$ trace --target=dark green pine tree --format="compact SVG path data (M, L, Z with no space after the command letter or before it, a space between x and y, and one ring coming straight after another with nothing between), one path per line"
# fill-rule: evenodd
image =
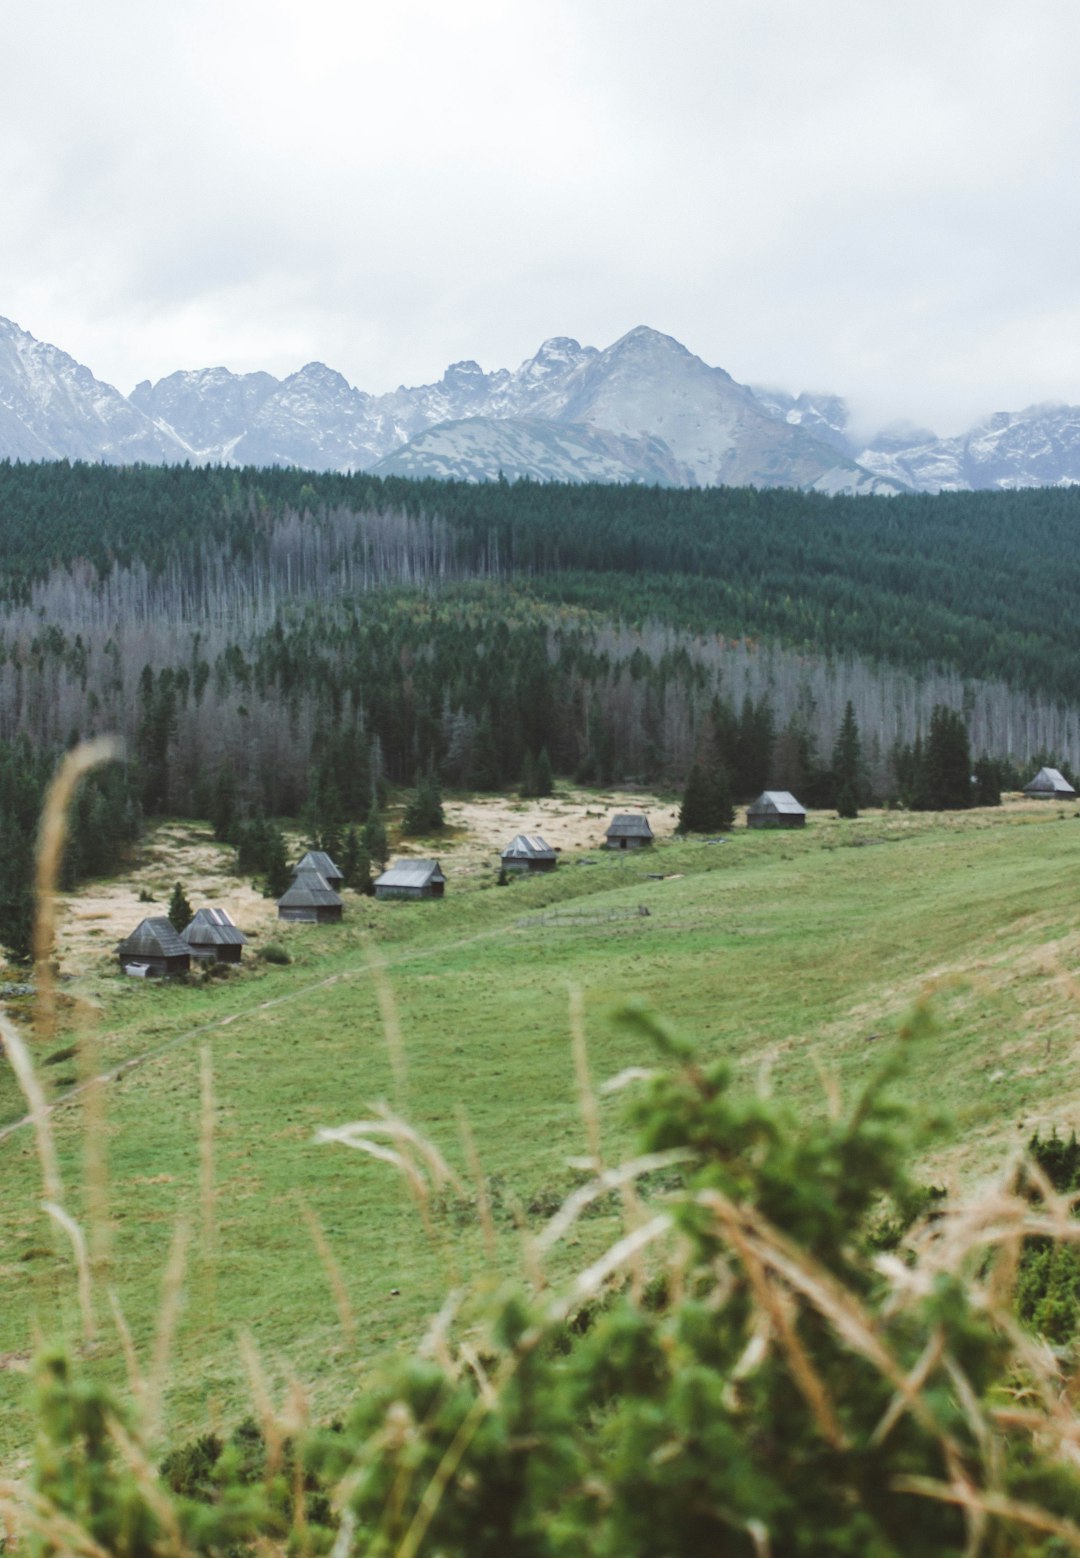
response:
M168 908L168 917L175 929L179 933L186 929L193 919L193 911L180 881L175 884Z
M343 842L341 856L341 867L347 886L360 893L369 893L372 885L371 866L371 859L360 835L353 825L347 829Z
M381 817L377 803L373 802L363 830L363 842L371 861L378 864L381 870L385 865L388 855L388 839L386 829Z
M936 705L932 711L930 727L923 757L925 805L927 809L965 809L971 805L972 797L971 775L972 771L968 731L962 715L944 705Z
M837 736L832 759L832 771L835 790L835 804L840 817L848 819L856 818L863 788L861 743L852 702L848 700Z
M418 778L416 793L406 808L402 823L402 832L410 836L421 836L439 831L445 826L445 820L439 788L432 772Z
M285 893L291 884L293 876L288 864L284 837L278 827L271 825L268 830L265 858L265 896L277 899Z
M539 797L549 796L553 793L554 783L553 769L548 749L545 745L541 749L535 765L535 794Z
M688 776L681 806L677 832L684 834L691 832L716 832L729 829L734 823L734 809L726 770L721 764L707 770L700 762L695 761Z
M999 764L984 754L974 764L973 773L975 780L973 801L976 806L999 806L1001 802L1001 776Z
M231 764L226 762L218 770L213 788L211 819L215 839L219 842L227 842L231 838L237 810L237 801L235 776Z
M523 764L518 794L523 798L532 798L538 795L535 766L531 753L526 752Z

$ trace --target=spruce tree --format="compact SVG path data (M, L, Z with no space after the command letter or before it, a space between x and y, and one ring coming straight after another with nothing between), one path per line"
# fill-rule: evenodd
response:
M852 702L848 700L835 744L832 761L832 771L835 790L835 802L840 818L857 818L862 782L862 758L861 743Z
M366 893L371 889L371 859L361 837L354 826L350 826L346 832L342 848L341 867L346 885L359 892Z
M432 773L418 779L416 794L405 810L402 823L402 831L409 836L423 835L441 830L445 824L440 791Z
M293 874L289 868L284 837L278 827L272 825L269 827L266 847L265 884L265 893L267 897L279 898L287 891L293 880Z
M552 764L548 750L545 745L541 749L535 765L535 796L540 797L550 796L553 792L554 782Z
M386 829L381 817L377 803L373 801L363 832L363 842L371 861L377 863L381 870L385 865L388 855L388 841Z
M178 881L175 885L170 901L168 911L168 917L176 931L180 933L187 928L193 918L193 911L184 891L182 884Z

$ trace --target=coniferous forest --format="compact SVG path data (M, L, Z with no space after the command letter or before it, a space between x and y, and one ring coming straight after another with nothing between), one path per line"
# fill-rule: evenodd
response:
M710 794L702 815L715 820L768 784L849 813L872 800L935 808L990 800L1045 761L1080 766L1080 651L1073 630L1080 496L1068 489L860 499L755 489L678 490L499 482L484 486L250 469L3 464L0 471L0 943L24 950L31 824L44 781L59 752L76 737L114 731L125 739L127 760L85 787L66 868L70 878L109 869L149 815L213 816L222 836L274 816L309 817L312 833L363 823L384 787L530 788L539 769L602 784L627 780Z

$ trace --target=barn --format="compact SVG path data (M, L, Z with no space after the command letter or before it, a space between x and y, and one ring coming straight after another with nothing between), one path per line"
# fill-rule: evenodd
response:
M1056 768L1042 767L1032 780L1024 788L1023 793L1029 797L1056 800L1067 800L1076 798L1076 791Z
M186 943L192 957L202 962L216 961L220 962L239 963L242 957L242 950L247 938L236 926L226 910L215 907L203 907L196 912L188 926L180 934L182 940Z
M333 891L338 891L344 884L344 875L326 852L319 850L310 850L300 861L293 871L294 878L301 870L315 870Z
M298 869L292 885L278 901L278 918L283 921L313 923L328 923L341 921L343 905L342 900L318 871L310 868Z
M437 860L430 859L398 860L375 880L374 886L376 899L430 899L443 897L446 879Z
M606 831L606 848L610 850L625 850L639 849L651 845L655 839L647 817L641 813L637 814L619 814L615 815Z
M191 962L190 949L177 933L171 921L165 916L144 918L133 932L116 948L122 971L135 978L166 977L189 971Z
M554 870L558 865L557 852L541 836L521 834L513 839L501 853L502 866L506 872L540 872Z
M806 811L789 791L766 791L747 807L747 826L759 828L798 828L806 825Z

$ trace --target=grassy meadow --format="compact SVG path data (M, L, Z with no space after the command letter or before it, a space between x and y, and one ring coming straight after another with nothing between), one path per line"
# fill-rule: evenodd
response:
M805 1111L826 1111L831 1090L852 1096L920 998L931 995L936 1029L914 1054L905 1089L916 1111L953 1122L926 1162L927 1177L973 1183L993 1174L1037 1125L1070 1128L1079 1116L1080 818L1074 808L1015 803L996 810L946 816L876 813L848 823L814 814L804 833L736 832L722 843L663 839L642 857L565 854L556 874L494 888L491 873L456 877L449 852L447 897L441 903L380 904L348 894L345 924L274 928L294 959L285 967L250 959L241 974L172 986L121 980L104 950L65 986L58 1033L43 1037L24 1025L47 1095L60 1101L82 1077L137 1061L104 1086L62 1101L52 1114L67 1208L89 1231L94 1268L95 1356L118 1379L126 1367L108 1293L125 1316L142 1370L163 1366L162 1287L181 1300L168 1358L164 1438L173 1441L242 1416L251 1397L237 1334L253 1338L275 1398L298 1382L317 1414L333 1414L391 1346L416 1343L451 1288L520 1272L525 1253L519 1224L536 1231L575 1181L567 1160L586 1151L571 1045L571 991L581 991L593 1080L653 1061L646 1041L616 1015L627 999L641 998L710 1053L727 1055L746 1089L767 1085ZM0 1448L17 1463L29 1435L24 1368L37 1335L80 1334L74 1267L67 1239L42 1212L39 1162L14 1081L5 1068L0 1092L0 1161ZM313 1138L319 1128L365 1118L383 1099L442 1150L467 1187L445 1191L431 1208L429 1231L394 1166ZM464 1113L475 1137L494 1223L494 1248L486 1247L458 1117ZM612 1158L630 1146L625 1092L599 1098L605 1154ZM559 1260L583 1259L614 1225L602 1217L584 1221ZM164 1277L179 1226L187 1242L181 1284ZM205 1052L213 1075L213 1126L205 1126L200 1070Z

